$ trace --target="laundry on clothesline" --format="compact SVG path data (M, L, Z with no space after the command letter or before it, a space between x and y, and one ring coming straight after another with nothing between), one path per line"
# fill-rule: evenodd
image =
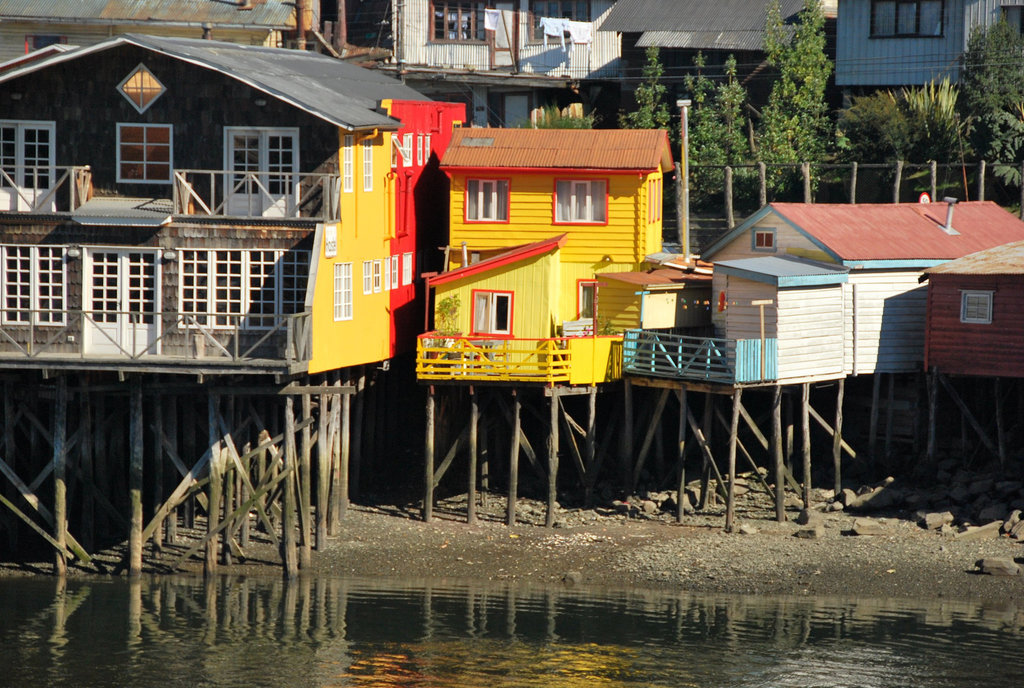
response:
M501 17L501 10L495 9L485 9L484 16L484 27L486 31L496 31Z
M592 34L593 24L590 22L576 21L568 21L568 32L570 40L573 44L585 44L589 45L592 41Z
M543 33L545 49L548 47L548 37L557 37L563 49L565 48L565 34L569 29L570 20L564 18L550 17L541 17L539 23Z

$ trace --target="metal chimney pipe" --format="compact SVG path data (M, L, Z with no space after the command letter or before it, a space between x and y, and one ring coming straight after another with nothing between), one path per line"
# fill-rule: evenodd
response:
M944 197L943 200L947 205L946 221L943 230L949 233L953 232L952 222L955 204L959 201L954 197Z
M468 246L466 241L461 242L462 258L462 267L466 267L469 263L468 254Z

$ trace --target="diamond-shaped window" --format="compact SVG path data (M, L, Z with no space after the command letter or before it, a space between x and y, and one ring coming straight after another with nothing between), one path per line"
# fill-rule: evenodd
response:
M163 85L144 65L140 64L119 84L118 89L132 104L139 113L143 112L167 90Z

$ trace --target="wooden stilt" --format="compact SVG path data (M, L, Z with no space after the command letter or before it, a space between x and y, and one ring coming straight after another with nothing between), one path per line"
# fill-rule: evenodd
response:
M896 375L891 372L888 377L887 399L884 455L887 460L892 456L892 447L894 424L895 394L895 385Z
M545 523L545 527L553 527L555 518L555 512L557 508L557 482L558 464L559 430L558 425L559 403L558 399L559 387L551 387L548 447L548 488Z
M475 524L477 520L476 507L476 492L477 470L479 409L477 396L472 386L469 388L470 404L469 455L467 501L467 523Z
M326 394L319 394L317 443L317 466L318 472L316 514L315 527L315 546L318 551L322 551L326 545L330 491L331 468L330 451L331 440L329 427L332 413L329 409L329 401L330 397ZM325 377L324 383L328 382Z
M218 538L214 536L219 530L223 475L222 471L220 437L218 430L217 415L219 411L220 401L219 396L211 392L208 396L208 439L210 456L209 463L209 476L207 510L207 533L210 537L205 546L204 569L204 575L210 576L216 572L218 560Z
M736 456L742 388L734 388L732 403L732 413L729 437L728 464L728 484L726 518L725 530L729 533L733 532L735 507Z
M228 459L227 449L232 429L222 422L222 416L218 414L218 428L222 438L221 449L221 468L223 479L223 507L221 513L224 533L221 537L220 560L223 565L229 565L233 563L232 554L232 520L230 516L234 511L236 497L235 482L235 468ZM222 401L226 409L224 413L228 421L232 423L234 415L234 395L229 395Z
M1006 464L1006 448L1004 431L1003 400L1000 381L1000 377L995 377L994 382L995 416L996 424L996 442L998 450L998 457L1001 468L1005 468Z
M164 496L163 475L163 445L164 441L163 396L158 393L151 401L151 411L153 418L153 436L154 442L153 446L152 459L151 503L156 506L160 505L163 501ZM163 549L165 529L163 521L152 534L152 544L154 549L157 553Z
M870 412L868 450L869 460L874 463L877 459L877 439L878 429L879 401L882 373L875 372L873 376L872 399L871 408Z
M81 522L78 532L86 549L92 550L95 542L95 499L94 495L95 485L95 478L93 462L93 439L92 435L93 421L92 401L86 385L82 386L87 388L79 396L79 422L80 434L78 446L79 450L79 474L81 481L88 487L83 492L82 499Z
M842 489L841 457L842 437L843 409L845 379L838 380L835 413L835 421L833 431L833 438L832 453L834 476L834 493L837 499Z
M687 391L684 385L678 392L680 409L677 432L677 459L679 471L679 479L677 497L677 522L682 523L685 513L685 505L687 500L686 491L685 448L685 441L687 410Z
M298 459L295 436L294 401L292 394L285 397L285 468L288 474L283 486L283 495L282 516L283 530L282 539L284 550L284 577L290 579L297 577L299 568L296 535L296 527L295 518L297 486L297 465Z
M811 495L811 475L812 471L811 458L809 403L809 383L802 383L801 388L801 420L802 442L803 476L803 501L805 509L810 509Z
M622 434L622 453L620 463L620 467L622 479L622 488L628 498L631 487L631 465L633 461L633 434L634 430L633 413L633 394L631 381L627 378L623 380L624 388L624 426Z
M350 429L351 435L350 439L349 466L346 475L360 470L352 467L361 466L364 454L364 428L369 424L364 422L368 405L369 388L363 366L357 366L354 368L356 375L355 383L356 389L356 395L352 402L354 406L352 413L353 417ZM347 485L346 490L350 490Z
M430 522L432 518L434 491L434 453L435 431L435 392L432 384L428 390L426 405L425 460L424 485L425 491L422 512L423 522Z
M509 477L506 522L509 527L515 526L516 518L516 508L518 481L518 461L520 449L521 421L521 404L516 390L512 389L512 435L509 465Z
M712 468L718 469L713 464L711 443L713 434L713 426L712 421L715 402L714 394L705 393L702 429L703 443L707 448L702 457L701 490L698 509L702 511L710 504L715 503L709 488Z
M130 454L129 487L130 519L128 576L140 576L142 568L142 555L143 543L142 539L143 519L142 491L143 487L143 410L141 377L137 375L131 378L130 387Z
M788 472L793 473L794 439L794 425L792 403L791 396L783 395L783 404L784 444L784 462Z
M982 426L971 412L968 406L962 399L953 386L945 376L940 373L936 372L937 379L939 380L961 412L964 426L970 425L977 434L979 438L990 452L995 456L999 454L998 449L991 440Z
M480 426L478 430L479 436L479 476L480 498L482 507L486 510L488 505L489 497L490 483L489 479L490 473L490 459L491 453L490 444L491 438L488 430L489 424L486 420ZM483 395L483 390L477 390L478 395ZM481 408L486 408L485 404L481 403Z
M584 504L587 509L593 506L593 493L596 481L597 473L595 465L596 406L597 387L592 385L588 391L588 405L584 445L584 463L586 471L584 482Z
M667 388L660 391L654 410L650 416L649 424L639 453L635 460L630 487L630 493L634 492L636 488L654 437L660 425L661 416L665 407L670 392Z
M781 410L782 386L777 384L773 388L772 411L773 445L773 451L775 482L776 487L775 494L776 520L781 523L786 521L785 508L785 478L782 446L783 440L782 433Z
M349 474L351 459L352 444L351 440L352 428L351 413L352 395L347 394L342 395L340 408L336 413L335 421L337 426L334 443L334 447L338 455L338 461L339 471L337 487L338 499L338 520L343 519L349 506Z
M67 572L66 542L67 538L66 480L66 459L67 385L65 376L61 375L56 378L56 395L54 407L53 438L54 517L55 563L55 574L63 578Z
M310 423L305 423L300 435L298 486L298 505L300 536L299 567L307 570L311 564L311 538L312 534L311 511L312 476L311 471L312 436ZM301 394L302 416L303 421L311 420L312 414L311 394Z
M199 427L194 402L186 397L183 404L183 426L190 430L182 433L182 441L184 454L190 462L195 461L198 456L195 439L197 434L191 430ZM186 528L193 529L195 525L195 506L196 502L195 498L190 498L183 504L183 523ZM100 457L97 455L97 463Z

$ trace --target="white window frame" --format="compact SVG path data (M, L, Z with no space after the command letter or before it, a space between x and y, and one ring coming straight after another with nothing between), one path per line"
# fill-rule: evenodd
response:
M228 171L224 178L224 192L226 198L233 196L263 198L267 201L277 197L288 198L297 203L298 197L300 160L299 129L295 127L224 127L224 170ZM256 136L256 157L255 166L237 165L235 160L236 148L236 136ZM290 165L272 164L271 158L273 153L269 142L272 137L290 140ZM235 178L240 175L255 175L259 183ZM251 209L264 212L260 204Z
M61 326L67 322L67 301L68 295L66 246L2 245L0 249L0 321L5 325L24 325ZM10 260L28 263L24 266L10 265ZM59 269L53 269L53 261L59 261ZM17 293L11 293L12 286L19 288Z
M353 320L352 262L334 263L334 297L333 308L334 322Z
M151 124L117 123L117 139L116 143L117 157L117 183L146 184L170 184L173 178L173 126L169 124ZM124 157L124 144L122 140L122 133L125 128L142 128L146 140L141 145L143 151L141 160L126 161ZM122 163L140 164L144 173L144 179L122 177ZM149 130L166 130L168 135L166 144L151 144L148 140ZM166 162L148 160L151 149L159 149L166 148L167 157ZM150 177L148 173L151 168L163 164L167 166L167 177Z
M396 289L400 287L399 274L399 257L397 254L390 257L391 265L391 288Z
M19 120L0 120L0 129L13 129L13 141L2 140L6 143L12 143L14 147L13 159L6 157L0 148L0 168L13 179L14 186L20 189L49 189L55 181L55 132L56 126L54 121ZM30 159L28 153L30 148L39 143L28 140L28 131L38 132L45 131L48 139L46 155L40 156L38 151ZM7 179L0 175L0 190L12 188ZM33 167L34 172L29 172L28 167ZM42 184L31 183L42 180Z
M283 315L301 312L305 309L305 299L310 251L305 249L222 249L184 249L179 251L179 274L178 297L180 322L179 329L190 329L200 326L215 329L233 329L240 316L245 329L271 329ZM186 322L185 315L193 318L195 323ZM266 292L272 291L269 299Z
M363 294L366 295L373 293L372 270L372 261L366 260L368 261L363 261Z
M990 290L961 290L960 322L971 324L992 324L994 292Z
M413 280L413 271L414 261L412 252L405 252L402 257L403 261L402 268L402 284L407 285L411 284Z
M497 291L473 291L473 326L474 334L486 334L511 335L513 324L513 292ZM499 329L496 321L498 311L497 304L500 299L507 301L506 312L507 322L505 329ZM486 329L481 328L482 320L485 324Z
M596 305L597 281L593 280L579 280L577 284L577 302L579 311L577 314L577 319L593 319ZM589 291L590 311L589 315L584 314L585 293Z
M490 179L468 179L466 185L466 220L476 222L507 222L509 218L509 192L510 184L508 180ZM485 211L489 204L490 212Z
M373 138L365 138L362 142L362 156L363 192L373 192Z
M373 293L380 293L382 289L382 278L381 274L382 268L382 262L379 258L372 261L372 287Z
M391 287L391 262L389 258L383 258L383 291L390 291Z
M575 224L607 224L607 181L602 179L581 180L575 179L561 179L556 181L555 200L555 222Z
M776 240L776 231L773 229L754 229L751 238L751 247L753 251L766 252L774 252L777 250L775 242ZM764 246L758 246L758 237L766 237L767 239Z
M354 191L354 135L344 135L342 175L343 179L343 193L350 193Z

